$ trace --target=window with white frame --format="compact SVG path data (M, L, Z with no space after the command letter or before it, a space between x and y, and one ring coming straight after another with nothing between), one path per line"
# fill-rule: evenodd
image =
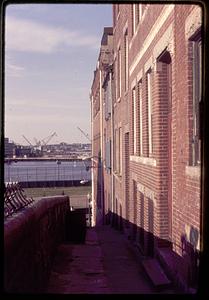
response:
M132 116L133 132L133 154L136 155L137 153L137 141L136 137L137 133L137 128L136 111L137 107L136 102L136 89L135 86L132 90Z
M121 174L122 174L122 129L123 128L119 127L118 132L118 147L119 151L118 156L118 173Z
M124 61L125 59L124 63L125 71L124 70L125 76L125 91L127 91L128 87L128 30L125 31L124 40Z
M139 23L142 18L142 4L138 4L139 10Z
M118 73L117 71L118 75L118 98L122 97L121 96L121 67L122 63L121 58L122 60L121 55L121 50L119 47L118 52Z
M142 17L142 4L133 4L132 7L132 25L133 35L135 34L137 27Z
M200 112L199 108L202 96L202 44L201 37L199 34L199 36L195 38L192 42L193 50L192 48L193 56L193 73L192 71L193 77L193 102L192 104L193 110L192 112L193 116L192 141L192 164L193 166L201 164L200 163L201 150L200 147Z
M117 129L115 129L114 134L114 145L113 143L114 147L114 157L113 155L114 159L113 163L114 167L114 170L116 173L117 169L117 153L118 149L116 148L118 148L117 141Z
M142 135L143 131L142 126L142 81L141 79L138 83L138 89L139 105L139 155L141 156L143 155L142 144L143 144Z
M152 90L151 73L151 69L149 69L147 73L147 95L148 113L148 151L149 157L152 154L153 150L153 118L152 101Z
M132 28L133 36L135 34L136 30L136 5L138 4L133 4L132 7Z

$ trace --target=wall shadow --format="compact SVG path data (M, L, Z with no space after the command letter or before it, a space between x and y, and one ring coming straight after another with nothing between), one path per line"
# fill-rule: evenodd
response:
M104 224L105 217L104 210L104 200L105 196L104 191L104 178L103 167L103 163L101 157L101 151L99 151L97 156L98 158L97 172L96 179L96 210L97 208L96 215L96 219L97 219L96 223L99 224Z
M196 248L198 236L198 232L196 228L191 228L190 240L182 233L182 243L181 247L182 251L182 256L172 250L173 244L168 240L159 238L153 234L153 212L152 201L150 200L148 205L149 215L148 225L149 231L143 229L144 219L143 212L141 212L141 227L126 220L119 215L110 211L106 214L105 219L106 224L123 233L134 247L136 247L140 257L154 257L159 261L167 276L182 293L190 293L190 291L198 291L199 273L199 262L200 252L194 249Z

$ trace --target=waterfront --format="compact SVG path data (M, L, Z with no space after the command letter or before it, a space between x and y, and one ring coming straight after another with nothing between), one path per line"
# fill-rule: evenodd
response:
M17 161L19 162L5 163L4 166L4 181L7 182L44 182L42 181L48 182L59 181L57 182L66 181L77 181L81 180L90 181L91 179L91 172L86 170L86 162L82 161Z

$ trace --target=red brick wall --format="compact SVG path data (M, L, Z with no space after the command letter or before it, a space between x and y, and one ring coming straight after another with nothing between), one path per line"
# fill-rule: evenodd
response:
M175 72L175 91L176 117L175 121L176 133L176 143L175 145L176 149L174 181L175 182L173 202L173 240L176 245L176 251L180 252L178 248L181 244L181 234L185 232L185 225L193 226L199 230L200 224L200 178L191 174L189 175L185 168L190 165L189 144L189 137L191 133L192 118L191 113L192 92L191 85L191 66L190 64L191 56L188 52L189 46L189 41L185 37L185 32L180 28L184 28L186 19L193 7L184 5L186 6L176 6L175 15L178 16L178 21L175 22L175 60L176 70L181 70L181 72Z
M115 169L113 173L114 191L113 196L114 212L126 220L133 224L134 237L138 243L143 242L145 253L150 253L153 241L151 233L155 238L154 242L156 247L162 246L162 239L172 243L173 250L181 256L185 257L185 249L182 243L182 238L190 239L191 230L199 232L200 224L200 180L198 167L190 167L192 126L193 122L192 105L193 84L192 79L192 63L190 33L198 28L200 21L195 6L189 5L174 5L152 4L142 5L143 15L134 35L132 26L133 16L132 5L124 5L113 5L113 22L114 74L115 86L118 86L117 78L118 50L120 46L123 62L125 61L124 36L126 30L128 31L129 51L129 67L128 90L125 89L125 63L122 62L121 79L121 95L120 99L114 98L114 114L113 119L114 129L122 128L122 173L118 175ZM139 95L137 84L140 79L142 83L142 143L143 153L140 155L139 124L137 124L137 155L133 156L133 114L132 89L136 87L136 97L138 101ZM153 120L152 131L153 152L149 154L148 117L148 103L147 72L151 68L151 89ZM105 183L106 196L110 190L109 177L105 175ZM139 101L136 106L137 122L139 121ZM105 124L106 133L110 134L108 124ZM142 233L142 229L150 234ZM114 152L119 151L114 146ZM138 226L137 231L134 225Z
M167 67L165 64L159 65L157 71L151 62L152 95L153 103L153 152L151 156L156 160L156 166L142 164L134 161L130 161L130 181L135 180L146 188L150 189L154 194L154 234L162 238L171 239L171 230L174 243L181 245L181 236L184 231L185 222L181 225L179 210L180 212L186 211L182 220L187 220L189 224L198 225L192 221L192 214L196 215L194 219L199 220L198 206L200 199L198 188L199 183L198 178L192 180L185 176L185 168L188 164L188 160L182 164L182 154L179 150L186 152L188 158L188 136L189 132L188 123L188 82L185 78L191 81L191 75L187 74L188 70L188 59L186 51L184 30L179 29L185 27L185 20L193 6L186 6L178 5L173 11L156 34L147 50L144 54L129 78L129 89L128 94L125 94L124 85L124 70L122 70L122 93L120 102L116 102L114 109L114 125L121 124L124 138L124 128L127 123L127 101L129 104L129 115L130 145L131 153L133 153L133 127L132 82L137 79L137 75L142 69L142 96L143 106L142 110L143 126L143 156L148 156L148 120L147 87L146 70L144 70L145 64L152 55L155 46L166 31L170 24L173 24L174 32L174 53L170 52L172 69L171 83L172 89L172 150L171 150L173 165L172 173L173 189L173 201L172 205L168 201L168 167L172 167L168 160L168 104L167 102L168 92L166 80L167 76ZM131 25L132 12L131 5L120 5L120 10L119 15L116 19L116 26L114 29L114 46L115 50L121 44L122 56L124 55L124 51L122 43L125 23L128 22L129 46L129 67L132 65L133 59L143 46L143 43L163 9L165 5L148 5L142 18L141 23L136 30L136 34L132 37ZM122 174L121 182L116 175L115 192L125 208L126 200L124 194L120 196L121 184L124 180L124 174ZM130 203L129 207L130 221L134 220L134 205L133 201L139 201L133 197L133 191L132 182L130 182ZM186 203L191 207L181 207L186 200L175 202L177 198L187 199ZM145 226L147 221L148 215L146 215L146 200L145 202L144 212L145 214ZM139 127L137 124L137 140L139 140ZM136 82L136 97L138 98L137 80ZM137 116L139 112L139 104L137 104ZM123 152L125 152L125 144L123 140ZM193 202L195 205L195 209L191 209ZM139 142L137 145L137 153L139 150ZM168 227L172 220L172 228ZM173 213L171 214L171 209L173 205ZM187 217L190 211L190 219ZM190 193L193 193L192 200ZM116 53L116 62L117 60L117 50ZM178 185L178 191L175 189ZM125 157L123 154L124 160L125 165ZM194 195L196 195L196 201Z
M52 264L58 245L64 241L66 237L66 216L69 209L69 196L55 196L53 197L45 197L40 199L36 199L30 207L26 207L4 221L4 288L6 293L11 293L15 294L22 293L40 293L44 292L49 279Z

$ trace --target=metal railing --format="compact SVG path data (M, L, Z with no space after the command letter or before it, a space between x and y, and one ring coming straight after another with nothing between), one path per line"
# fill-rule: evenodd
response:
M24 207L25 207L34 201L34 199L32 198L27 197L24 192L24 191L18 182L7 182L5 183L4 198L4 217L7 218L7 217L12 215Z

